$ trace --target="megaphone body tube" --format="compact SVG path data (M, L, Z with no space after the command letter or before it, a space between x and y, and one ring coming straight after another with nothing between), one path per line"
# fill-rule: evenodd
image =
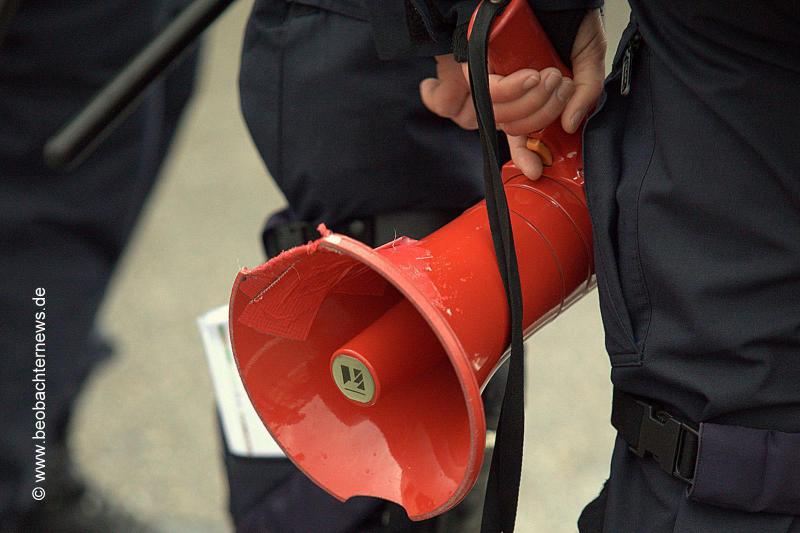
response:
M577 188L546 177L536 184L519 177L506 185L520 264L526 327L531 330L554 318L577 297L589 290L592 280L591 242L585 216L586 207ZM409 272L416 276L425 276L436 286L448 290L441 300L441 311L451 327L458 330L479 385L483 388L499 360L493 354L502 354L508 343L508 309L505 303L502 284L492 259L491 240L487 240L485 206L472 209L441 230L420 241L417 247L427 254L424 259L439 259ZM345 396L359 403L371 405L377 402L382 390L388 392L393 384L409 379L448 359L440 343L409 300L403 299L367 328L335 351L331 359L332 376ZM367 381L348 386L356 372Z

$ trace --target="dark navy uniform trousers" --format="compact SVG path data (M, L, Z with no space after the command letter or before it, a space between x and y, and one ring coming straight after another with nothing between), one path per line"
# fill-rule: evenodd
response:
M468 132L426 110L420 101L418 85L422 79L435 75L434 58L409 58L385 61L378 58L372 30L360 1L313 1L257 0L245 36L240 81L242 111L253 138L271 174L287 198L293 218L336 226L353 218L409 211L441 211L457 213L480 200L482 193L482 160L476 132ZM312 483L287 460L239 458L228 454L226 460L230 485L231 513L239 531L287 533L342 533L378 531L457 531L459 526L446 524L445 519L410 525L403 511L370 498L356 498L341 504Z
M56 172L44 167L41 154L44 142L150 40L167 15L164 1L99 0L92 2L23 1L0 48L0 355L0 403L4 412L0 432L0 529L14 530L15 518L31 507L34 477L33 424L34 313L39 310L32 300L37 286L46 290L46 423L48 451L64 446L65 430L77 393L93 366L109 352L109 347L95 332L95 318L106 287L165 154L182 109L191 91L194 65L189 62L174 73L168 85L157 85L137 110L81 165L71 172Z
M600 302L615 388L659 402L673 415L693 423L705 422L800 433L800 106L800 10L795 2L645 2L632 0L633 21L624 34L597 113L589 120L584 137L586 184L594 228ZM652 459L639 459L617 438L609 480L599 498L583 512L581 532L630 533L800 533L800 509L793 515L747 512L699 503L687 496L688 485L663 472ZM627 96L621 94L621 71L626 49L631 55L632 78Z

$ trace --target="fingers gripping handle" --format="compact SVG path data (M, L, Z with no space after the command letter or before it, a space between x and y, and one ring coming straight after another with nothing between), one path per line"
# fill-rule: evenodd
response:
M562 62L526 0L511 0L500 15L494 21L489 39L488 59L492 73L507 75L522 69L529 68L540 70L554 66L566 77L572 77L572 71ZM546 166L552 166L552 172L571 181L578 180L582 166L581 157L581 128L575 134L569 134L564 131L559 122L557 120L545 129L529 134L528 148L538 153ZM551 174L546 168L545 174Z

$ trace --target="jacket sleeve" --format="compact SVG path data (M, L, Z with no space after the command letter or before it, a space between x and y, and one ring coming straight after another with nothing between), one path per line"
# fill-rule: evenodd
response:
M368 2L378 53L384 58L414 55L437 55L455 52L457 59L464 60L466 48L466 31L472 13L480 0L369 0ZM585 10L602 7L603 0L529 0L545 30L551 38L559 54L568 64L569 50Z
M480 0L367 0L377 48L380 56L385 59L402 56L417 55L430 56L451 53L453 49L453 36L456 29L461 26L466 27L473 11Z

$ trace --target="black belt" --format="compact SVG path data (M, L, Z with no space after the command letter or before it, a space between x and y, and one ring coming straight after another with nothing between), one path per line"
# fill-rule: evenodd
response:
M800 434L779 431L709 423L701 423L697 429L650 403L615 389L612 410L612 424L633 453L641 457L650 456L670 475L690 484L689 496L692 500L718 506L752 512L770 512L800 516Z
M461 210L430 210L426 211L408 211L380 214L374 216L354 218L330 227L332 231L349 236L371 246L381 245L400 236L415 238L422 238L447 223L461 213ZM267 227L262 234L263 245L268 257L273 257L283 251L319 238L316 225L305 221L292 221Z

